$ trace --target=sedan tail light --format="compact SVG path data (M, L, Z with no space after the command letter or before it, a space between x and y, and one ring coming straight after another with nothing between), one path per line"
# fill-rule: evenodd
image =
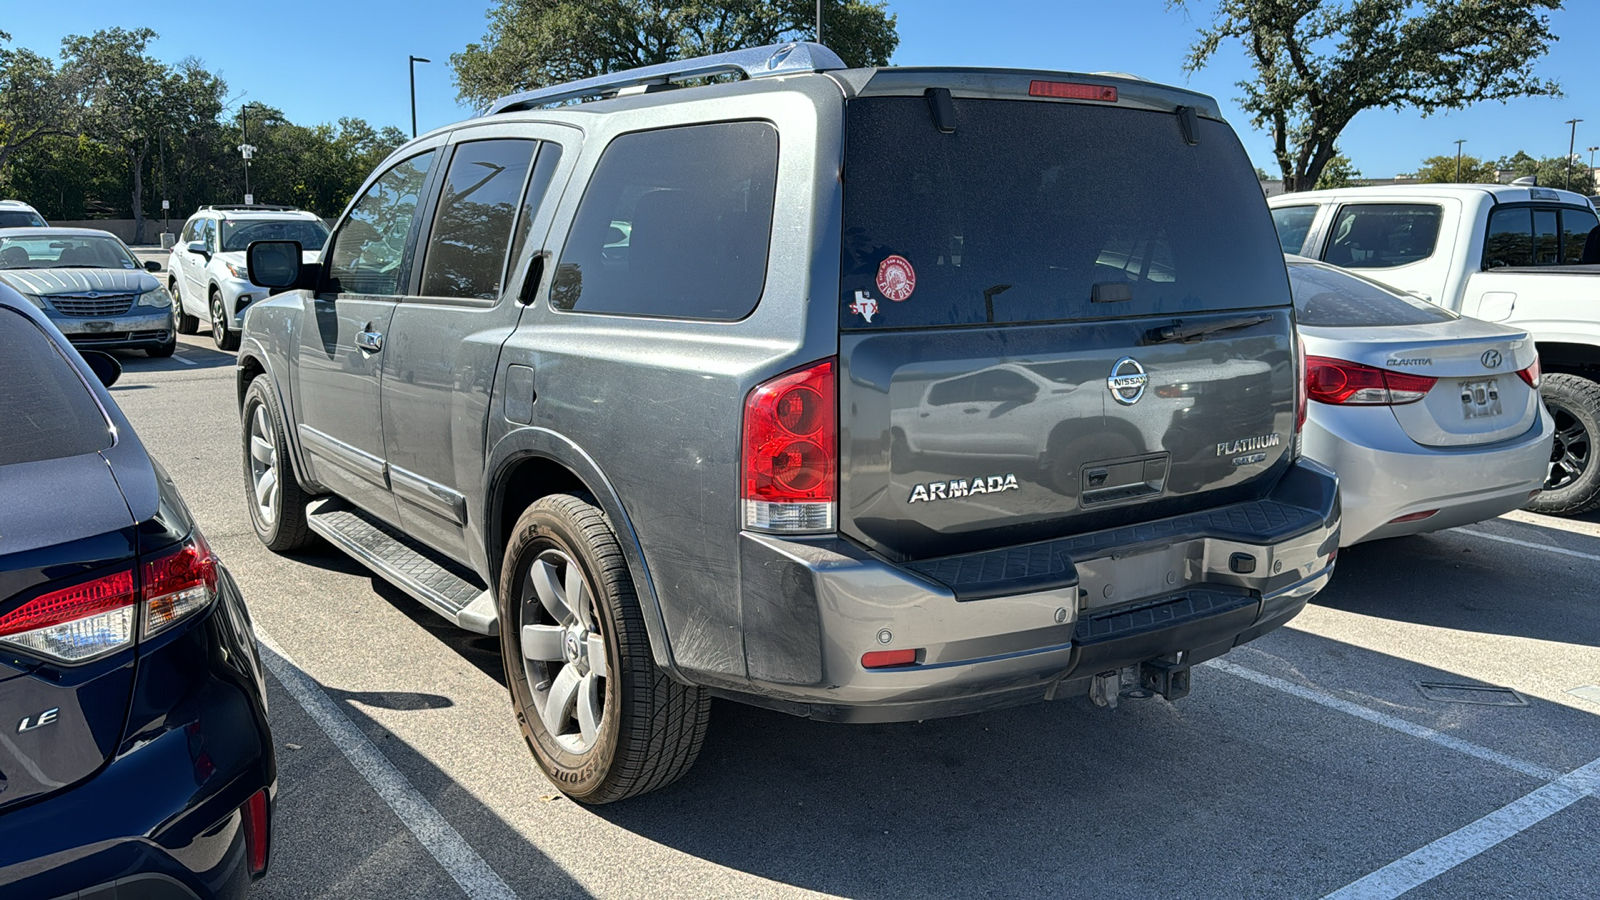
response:
M142 637L149 638L205 607L216 596L217 584L216 561L202 535L196 530L191 539L171 549L144 565L143 592L145 610Z
M1403 405L1423 399L1436 383L1436 378L1400 373L1333 358L1311 356L1306 359L1308 395L1310 399L1333 405Z
M1540 388L1542 381L1542 372L1540 362L1537 355L1532 364L1526 368L1515 372L1519 377L1532 388L1536 390Z
M834 364L831 359L777 377L753 389L746 400L743 427L742 470L743 527L775 532L796 533L828 532L835 529L838 444Z

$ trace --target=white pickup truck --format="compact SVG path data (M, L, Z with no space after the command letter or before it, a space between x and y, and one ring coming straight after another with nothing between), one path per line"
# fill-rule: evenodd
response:
M1269 200L1283 250L1339 266L1462 314L1527 329L1535 336L1544 375L1540 392L1555 419L1557 433L1546 488L1528 507L1545 513L1576 514L1600 507L1600 313L1600 222L1589 200L1579 194L1521 183L1510 185L1423 185L1352 188L1287 194Z

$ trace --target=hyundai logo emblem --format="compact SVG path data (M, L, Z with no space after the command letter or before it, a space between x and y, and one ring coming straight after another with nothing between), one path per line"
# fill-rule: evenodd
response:
M1124 405L1133 405L1141 399L1149 379L1142 366L1131 357L1123 357L1114 364L1111 374L1107 379L1107 385L1115 400Z
M1484 352L1480 358L1483 365L1487 368L1491 369L1498 368L1502 362L1501 352L1491 349Z

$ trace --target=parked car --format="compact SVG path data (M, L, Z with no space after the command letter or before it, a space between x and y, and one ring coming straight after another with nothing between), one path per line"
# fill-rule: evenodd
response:
M17 228L0 231L0 280L33 302L76 347L104 349L142 349L151 357L170 357L176 349L176 332L172 297L151 272L160 270L154 261L141 266L121 240L103 230L63 228Z
M308 263L316 260L328 233L325 223L315 214L282 206L215 205L202 207L187 220L168 258L168 289L179 304L178 331L185 334L197 334L201 321L208 324L217 348L233 352L239 346L239 333L248 304L266 297L266 292L251 284L245 276L244 250L256 240L293 240L303 245Z
M0 200L0 228L27 227L44 227L48 224L35 208L21 201L13 200Z
M1528 504L1534 511L1574 515L1600 507L1600 288L1600 221L1585 196L1532 185L1507 185L1426 185L1356 188L1288 194L1269 200L1284 250L1354 270L1374 280L1457 313L1526 330L1535 339L1544 375L1540 391L1555 420L1556 435L1545 489Z
M1529 332L1461 316L1353 273L1291 255L1288 266L1300 333L1306 345L1310 407L1304 438L1306 454L1339 474L1344 513L1340 545L1427 532L1481 521L1524 506L1541 489L1548 471L1555 424L1537 395L1541 378L1539 358Z
M283 292L250 306L238 361L247 504L258 537L279 552L320 535L462 627L499 636L515 712L536 759L559 789L588 804L612 801L666 785L689 769L704 739L711 694L834 722L913 720L1075 695L1114 705L1123 672L1171 700L1188 691L1190 667L1284 624L1328 581L1338 546L1337 479L1296 452L1304 395L1287 280L1252 166L1210 97L1118 76L928 68L851 70L820 44L795 44L667 64L504 98L485 115L426 135L397 150L362 186L316 265L293 242L255 242L248 253L252 282ZM1003 371L1030 384L983 401L977 421L921 415L918 405L940 385ZM1014 405L1039 468L1012 465L1017 449L967 453L1005 414ZM747 79L670 91L637 89L714 71ZM1184 417L1199 395L1224 415ZM911 465L911 447L947 450ZM1182 418L1183 450L1166 442ZM1161 391L1179 372L1188 392Z
M36 305L0 283L0 497L0 722L0 897L240 898L268 866L276 774L263 679L249 617L233 579L212 552L175 487L105 389L121 370L114 358L92 350L85 361Z

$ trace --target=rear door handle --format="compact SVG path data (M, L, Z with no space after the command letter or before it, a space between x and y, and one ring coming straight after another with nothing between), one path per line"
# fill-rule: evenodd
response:
M383 344L383 333L365 330L355 333L354 342L359 349L374 353L381 351Z

